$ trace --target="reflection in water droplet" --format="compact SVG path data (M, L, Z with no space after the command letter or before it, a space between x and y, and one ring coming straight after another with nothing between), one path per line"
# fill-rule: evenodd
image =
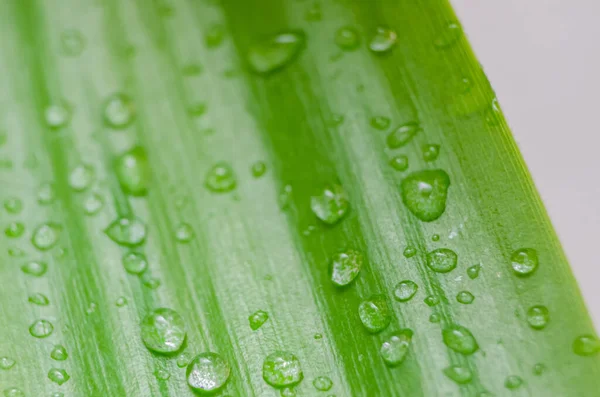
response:
M440 273L447 273L455 269L457 265L458 258L456 253L449 249L445 248L441 248L432 251L428 253L427 258L427 264L429 268L435 272Z
M250 328L254 331L258 329L267 321L269 317L268 313L262 310L258 310L252 314L248 317Z
M430 222L436 220L444 213L446 208L447 194L450 183L450 179L447 173L442 170L425 170L412 173L401 182L401 193L403 202L412 214L424 222Z
M466 355L470 355L477 351L479 347L472 333L466 328L462 326L454 324L455 325L449 325L444 328L442 332L443 340L444 344L454 351Z
M401 302L406 302L412 299L417 292L419 286L414 282L410 280L405 280L400 282L395 286L394 293L394 298Z
M152 351L158 353L173 353L179 350L184 342L186 337L186 333L184 320L176 311L166 308L160 308L155 310L144 318L141 324L141 332L142 340L146 347Z
M146 195L149 187L151 178L149 165L145 149L139 146L137 146L119 156L115 161L115 172L121 187L125 193L135 196L141 196Z
M405 360L413 334L412 330L408 329L403 329L392 335L384 341L380 349L380 354L387 365L392 366L396 366L400 364Z
M415 122L410 122L400 126L393 131L388 135L386 140L387 144L390 149L396 149L400 148L404 146L411 141L414 136L421 131L421 127Z
M311 197L311 208L313 212L319 219L327 224L332 225L340 221L348 212L350 204L346 193L340 185L333 185L332 187L324 189L320 195Z
M547 307L540 305L530 307L527 311L527 321L530 327L534 329L539 330L544 329L547 325L549 321L550 317L549 315L549 311Z
M304 375L299 360L294 354L283 351L276 351L265 358L263 365L263 379L270 385L277 388L282 388L296 385L302 381Z
M43 338L47 337L51 335L54 329L53 325L49 321L41 319L43 320L38 320L33 323L29 328L29 333L33 336L37 338Z
M345 286L351 283L359 274L363 264L363 257L359 252L352 250L348 250L348 251L336 254L332 259L331 270L331 279L334 284L339 287Z
M335 34L335 42L338 47L343 50L347 51L351 51L357 49L360 45L360 36L357 30L351 27L342 27L337 30Z
M369 333L377 333L383 331L391 323L391 312L384 295L375 295L360 303L358 310L360 320Z
M103 232L112 240L118 244L125 246L133 247L141 245L145 241L147 233L146 225L139 219L134 217L129 218L125 217L120 217L111 223Z
M123 93L115 93L107 99L104 105L104 113L103 115L105 123L110 127L116 129L122 129L128 127L133 121L135 117L135 110L133 100L127 95Z
M373 52L379 54L383 54L388 52L395 46L397 39L397 35L395 31L391 29L383 27L378 27L375 34L371 40L369 44L369 49Z
M250 48L247 58L250 66L254 72L261 74L268 74L282 69L291 63L300 53L305 43L306 39L304 33L299 31L288 31L273 36L256 44Z
M511 258L512 269L517 276L528 276L534 273L538 269L539 261L537 251L531 248L523 248L517 250L512 253Z

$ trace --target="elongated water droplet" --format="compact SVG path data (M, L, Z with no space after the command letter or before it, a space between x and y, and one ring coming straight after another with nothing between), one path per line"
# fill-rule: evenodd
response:
M320 377L316 377L313 381L313 385L317 391L327 391L331 389L333 385L333 381L328 377L324 376L318 376Z
M470 355L477 351L479 347L472 333L466 328L462 326L454 324L455 325L450 325L444 328L442 332L443 340L444 344L456 352L466 355Z
M401 302L406 302L412 299L417 292L419 286L414 282L410 280L405 280L400 282L396 286L394 290L394 298Z
M103 208L104 204L104 199L98 193L93 193L86 197L83 203L83 210L86 215L91 216L96 214Z
M419 219L425 222L430 222L439 218L444 212L446 208L447 194L450 183L450 179L447 173L442 170L426 170L412 173L401 182L401 193L403 202L410 212Z
M476 279L479 275L481 269L481 265L479 264L471 266L467 270L467 274L470 279Z
M251 171L253 176L256 178L258 178L262 176L266 173L267 169L267 167L265 163L261 161L258 161L252 165Z
M210 190L217 193L228 192L234 189L237 183L235 175L232 168L229 164L223 162L219 162L210 169L206 175L205 182L205 186Z
M539 330L544 329L547 325L550 318L548 309L544 306L540 305L530 307L527 311L527 321L530 327L534 329Z
M422 146L423 160L428 162L436 160L438 158L440 151L440 145L434 144L427 144Z
M29 331L31 335L37 338L45 338L51 335L54 329L53 325L49 321L41 319L42 320L37 320L29 327Z
M23 204L21 200L20 199L15 197L11 197L6 199L3 204L6 211L12 214L17 214L21 212L23 208Z
M507 389L513 390L518 388L522 386L523 382L522 378L516 375L511 375L506 378L506 379L504 384Z
M390 133L387 137L387 143L388 147L392 149L396 149L400 148L404 146L411 141L414 136L421 131L421 127L417 123L413 122L409 122L400 126Z
M389 366L396 366L402 363L406 358L410 345L413 334L412 330L408 329L403 329L392 335L388 339L384 341L380 349L380 353L385 363Z
M600 350L600 341L595 335L588 334L578 336L574 341L572 347L575 354L582 356L589 356L596 355Z
M47 263L40 261L31 261L21 266L21 270L25 273L36 277L40 277L44 275L46 273L47 269Z
M455 365L445 368L443 371L446 376L455 382L459 384L466 384L472 381L472 373L470 369L462 366Z
M122 259L123 266L128 273L135 274L141 274L147 269L148 265L146 257L143 253L135 252L129 252L124 255Z
M72 110L70 105L65 101L59 101L59 102L49 106L45 110L45 119L47 126L53 129L58 129L66 126L70 122L72 115Z
M444 49L450 47L458 41L462 35L462 30L459 24L455 22L451 22L446 25L441 33L437 37L434 41L434 46L440 49Z
M390 165L397 171L398 171L402 172L407 170L409 166L409 161L407 156L403 155L397 155L390 159Z
M184 320L176 311L166 308L160 308L155 310L144 318L141 325L141 332L142 340L148 349L154 352L164 354L173 353L179 350L184 342L186 337L186 333Z
M70 378L70 377L67 372L63 369L52 368L48 373L48 378L53 382L59 385L59 386L67 382Z
M377 333L383 331L391 323L391 312L385 297L381 295L375 295L360 303L358 310L360 320L369 333Z
M337 30L335 34L335 42L337 46L341 49L345 51L351 51L357 49L360 45L360 36L357 30L351 27L342 27Z
M69 186L74 190L80 192L85 190L89 188L92 184L95 178L95 172L94 167L88 164L80 164L74 168L71 172L69 176Z
M332 225L338 222L347 214L350 205L347 194L340 185L334 185L331 187L325 188L320 195L311 197L311 208L313 212L319 219L327 224Z
M383 130L387 129L390 125L391 121L390 118L383 116L375 116L370 119L370 125L374 128L379 130Z
M34 293L28 297L28 301L33 304L40 306L46 306L49 304L49 300L44 294L38 293Z
M6 227L5 231L5 235L10 238L17 238L21 236L22 236L25 231L25 227L23 223L19 222L12 222Z
M48 222L50 223L45 223L37 227L34 231L31 240L32 244L38 249L44 251L48 250L55 246L58 241L62 227L56 223Z
M262 310L258 310L252 314L248 317L250 328L254 331L258 329L267 321L269 317L268 313Z
M351 283L359 274L363 264L363 256L359 252L352 250L348 250L348 251L335 255L332 260L331 271L331 279L334 285L341 287L345 286Z
M145 149L143 147L137 146L119 156L115 161L115 171L120 185L124 192L130 195L137 196L141 196L146 195L149 187L151 178L150 169Z
M534 273L538 267L539 263L538 255L536 250L531 248L524 248L516 250L512 253L511 258L512 269L517 276L528 276Z
M111 223L104 231L109 238L118 244L125 246L133 247L141 245L145 241L147 234L147 229L145 224L140 219L133 217L129 218L125 217L121 217Z
M378 27L375 34L371 40L369 44L369 49L373 52L379 54L383 54L389 52L395 45L397 41L397 35L395 31L391 29L383 27Z
M266 357L263 363L263 379L270 385L277 388L283 388L293 386L301 382L304 377L300 362L294 354L283 351L276 351Z
M475 298L473 294L467 291L462 291L457 294L456 298L459 303L464 304L471 304L474 300Z
M16 363L16 361L8 357L0 357L0 370L8 370L12 368Z
M62 345L55 345L52 350L50 355L52 359L56 360L57 361L63 361L67 359L68 358L68 354L65 347Z
M133 121L135 117L135 108L132 99L127 95L123 93L116 93L109 97L104 104L104 114L103 114L105 123L110 127L116 129L123 129L129 126Z
M83 35L79 31L75 30L66 30L61 33L60 38L62 52L64 55L74 57L80 55L83 51L85 47L85 39Z
M427 264L430 269L436 272L441 273L447 273L455 269L457 265L458 258L456 253L449 249L445 248L441 248L431 251L427 256Z
M217 353L208 352L197 355L187 366L186 375L188 385L195 391L203 393L211 393L220 389L226 384L231 372L228 362Z
M306 39L304 33L299 31L289 31L277 34L256 44L249 50L247 58L250 66L254 72L261 74L268 74L282 69L290 64L300 53L304 46Z
M208 28L204 35L204 40L206 47L210 48L214 48L219 47L222 43L225 37L226 31L223 25L218 24L214 24Z

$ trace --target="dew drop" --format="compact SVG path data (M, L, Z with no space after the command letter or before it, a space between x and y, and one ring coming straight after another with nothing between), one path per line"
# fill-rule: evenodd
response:
M0 357L0 370L9 370L16 365L16 361L8 357Z
M251 168L252 175L256 178L258 178L262 176L266 173L267 169L267 167L265 163L261 161L257 161L259 162L254 163Z
M401 302L406 302L412 299L416 294L418 289L418 285L414 282L410 280L405 280L400 282L395 286L394 293L394 298Z
M413 334L412 330L408 329L404 329L392 335L381 344L380 353L385 363L389 366L396 366L402 363L406 358Z
M321 333L318 333L314 334L313 338L316 340L320 340L324 337L323 336Z
M53 184L49 183L43 183L39 188L37 194L37 199L40 204L45 205L49 204L53 202L55 198L55 190Z
M39 261L31 261L21 266L21 270L25 273L32 276L36 277L40 277L44 275L47 271L47 263Z
M66 126L70 121L72 114L72 110L69 104L64 101L59 101L61 102L48 106L45 110L45 121L48 127L54 129L58 129Z
M434 144L427 144L422 146L422 148L423 160L429 162L436 160L438 158L440 151L440 145Z
M397 39L397 33L393 30L388 28L382 27L378 27L375 34L371 40L369 44L369 49L373 52L377 54L383 54L388 52L396 45Z
M53 360L59 361L63 361L67 359L68 358L68 354L65 347L64 346L59 344L60 345L55 345L52 350L50 355Z
M337 224L347 213L350 205L347 194L340 185L334 185L331 187L325 188L320 195L311 197L311 207L312 211L320 220L329 225Z
M416 248L415 248L411 246L408 246L404 249L403 254L406 258L410 258L416 255L417 251Z
M265 358L262 371L263 373L263 379L270 385L276 388L283 388L293 386L301 382L304 377L300 362L294 354L283 351L276 351Z
M390 118L383 116L375 116L370 119L370 125L374 128L378 130L384 130L386 129L390 126L391 122Z
M146 347L153 352L165 354L173 353L179 350L184 342L186 337L186 333L184 320L176 311L166 308L160 308L155 310L144 318L141 325L141 332L142 340Z
M523 382L522 378L516 375L510 375L505 379L505 383L504 384L507 389L513 390L518 388L522 386Z
M89 188L92 184L95 178L95 171L92 165L86 164L80 164L71 171L69 178L69 186L74 190L80 192L85 190Z
M444 369L443 372L446 376L455 382L459 384L466 384L471 382L473 377L470 369L466 367L454 365Z
M409 161L407 156L403 155L398 155L391 158L389 164L397 171L398 171L402 172L407 170L409 166Z
M117 157L114 164L115 172L120 185L124 192L133 196L141 196L146 195L149 187L151 178L148 160L144 147L137 146Z
M217 193L228 192L234 189L237 183L235 175L230 165L224 162L220 162L211 167L207 173L205 179L205 185L209 190Z
M449 249L445 248L441 248L432 251L428 253L427 258L427 264L429 268L435 272L440 273L447 273L455 269L457 265L458 258L456 253Z
M400 148L404 146L411 141L414 136L421 131L421 127L417 123L413 122L409 122L400 126L390 133L387 137L387 143L388 147L392 149L396 149Z
M596 355L600 350L600 341L595 335L588 334L578 336L574 341L572 347L575 354L582 356L589 356Z
M429 320L432 323L439 323L441 320L440 314L434 313L430 315Z
M96 214L103 208L104 204L104 199L98 193L93 193L86 197L83 203L83 210L86 215L91 216Z
M143 274L141 279L144 286L150 289L156 289L160 286L161 282L156 278L153 277L147 273L146 273L144 274Z
M424 299L424 303L431 307L438 305L440 302L440 298L434 295L429 295Z
M459 353L466 355L470 355L477 351L479 347L472 333L466 328L462 326L454 324L445 327L442 332L443 340L444 344L451 349Z
M25 228L24 224L20 222L12 222L6 227L5 231L5 235L10 238L17 238L23 235Z
M391 314L390 309L384 296L380 295L375 295L360 303L358 310L360 320L369 333L378 333L384 330L391 323Z
M176 228L175 233L175 237L178 243L187 243L191 241L194 237L195 234L193 229L189 224L185 223L180 223Z
M127 95L123 93L115 93L107 99L104 105L104 111L103 115L105 123L110 127L116 129L122 129L128 127L133 121L135 117L135 108L132 99Z
M25 397L25 395L23 391L15 387L10 387L6 389L4 389L3 393L5 397Z
M473 294L467 291L462 291L457 294L456 298L459 303L464 304L471 304L474 300L475 298Z
M360 45L360 36L357 30L351 27L342 27L337 30L335 34L335 42L337 46L341 49L345 51L351 51L357 49Z
M204 35L204 41L207 48L216 48L220 46L223 42L225 37L226 31L223 25L218 24L214 24L208 28Z
M63 369L52 368L48 373L48 378L53 382L59 385L59 386L67 382L70 378L70 377L67 372Z
M538 267L539 263L538 255L536 250L531 248L524 248L516 250L512 253L511 258L512 269L517 276L528 276L534 273Z
M49 250L57 244L62 228L61 226L55 223L49 222L50 223L45 223L37 227L34 231L31 240L32 244L38 249L44 251Z
M331 279L334 284L339 287L347 286L357 277L361 270L363 263L363 256L359 252L352 250L348 250L348 251L336 254L332 260L331 269Z
M33 336L37 338L45 338L51 335L54 329L53 325L49 321L41 319L42 320L36 320L29 328L29 333Z
M526 318L528 323L531 328L538 330L544 329L547 325L550 318L548 309L545 306L539 305L528 308Z
M268 74L282 69L289 65L299 55L305 44L306 38L304 33L299 31L287 31L275 35L252 46L249 51L247 58L250 66L254 72L261 74Z
M470 279L476 279L479 275L481 269L481 265L479 264L471 266L467 270L467 274Z
M49 300L44 294L38 293L34 293L28 297L28 301L33 304L40 306L46 306L49 304Z
M542 363L536 363L533 368L533 373L538 376L543 374L546 370L547 369L545 365Z
M145 241L147 234L147 229L145 224L139 219L135 217L120 217L111 223L104 231L107 236L116 243L123 246L133 247L141 245Z
M281 210L285 210L289 207L292 200L293 189L291 185L285 185L279 195L278 200L279 206Z
M23 208L23 204L21 200L20 199L15 197L11 197L6 199L3 204L6 211L12 214L17 214L21 212Z
M116 299L115 305L118 307L124 307L127 303L127 299L124 297L120 297Z
M125 254L122 258L122 263L126 271L131 274L140 274L144 272L148 267L148 263L146 257L143 253L135 252L130 252Z
M75 30L66 30L61 33L60 38L61 47L63 55L74 57L80 55L83 51L85 47L85 38L79 31Z
M252 314L248 317L250 328L254 331L258 329L267 321L269 317L268 313L262 310L258 310Z
M425 170L412 173L401 182L401 189L402 201L412 214L422 221L429 222L436 220L443 214L446 208L447 194L450 183L450 179L447 173L442 170Z
M320 377L316 377L313 381L313 385L317 391L327 391L331 389L333 385L333 381L328 377L324 376L318 376Z
M462 30L459 24L454 22L452 22L447 24L442 32L438 35L434 41L435 47L442 49L449 48L459 40L462 35Z

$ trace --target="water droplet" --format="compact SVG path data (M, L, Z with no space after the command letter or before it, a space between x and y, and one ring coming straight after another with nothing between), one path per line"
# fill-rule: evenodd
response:
M430 315L429 320L432 323L439 323L441 320L440 314L434 313Z
M333 385L333 381L328 377L324 376L318 376L320 377L316 377L313 381L313 386L319 391L327 391L331 389Z
M63 369L52 368L48 373L48 378L53 382L59 385L61 385L67 382L70 378L70 377L67 372Z
M438 158L440 151L440 145L434 144L427 144L422 146L422 150L423 156L424 161L430 162L435 160Z
M7 198L4 202L4 207L6 211L12 214L17 214L21 212L23 208L23 204L21 200L20 199L15 197Z
M411 246L408 246L404 249L403 254L406 258L410 258L416 255L417 251L416 248L415 248Z
M44 251L48 250L55 246L58 241L62 227L56 223L48 222L50 223L45 223L37 227L34 231L31 240L32 244L38 249Z
M456 298L459 303L464 304L471 304L474 300L475 298L473 294L467 291L462 291L457 294Z
M547 369L545 365L542 363L536 363L533 368L533 373L538 376L543 374L546 370Z
M23 223L19 222L12 222L6 227L5 231L5 235L10 238L17 238L21 236L24 232L25 231L25 227Z
M458 258L456 253L449 249L445 248L441 248L432 251L428 253L427 258L427 264L429 268L435 272L442 273L447 273L455 269L457 265Z
M400 282L395 286L394 293L394 298L401 302L406 302L412 299L417 292L419 286L414 282L410 280L405 280Z
M68 358L68 354L65 347L62 345L55 345L52 350L50 355L52 359L59 361L63 361L67 359Z
M126 305L127 303L127 299L124 297L118 297L115 303L117 307L122 307Z
M183 319L176 311L166 308L160 308L155 310L144 318L141 325L141 334L143 342L147 348L156 353L174 353L180 349L186 337L185 324Z
M574 341L572 347L575 354L582 356L591 356L597 354L600 350L600 340L596 336L588 334L578 336Z
M309 8L306 13L304 18L308 21L320 21L322 18L322 12L321 5L318 3L313 3Z
M397 35L395 31L391 29L383 27L378 27L375 34L371 40L369 44L369 48L373 53L381 54L389 52L395 45L397 41Z
M502 114L500 106L497 98L494 98L485 113L485 117L486 123L490 126L495 126L499 125L502 119Z
M344 120L344 116L340 114L332 114L331 118L328 124L329 124L330 127L334 127L338 126L342 124Z
M33 304L40 306L46 306L49 304L49 300L44 294L38 293L34 293L28 297L28 301Z
M195 234L193 229L189 224L185 223L180 223L176 228L175 232L175 236L176 240L180 243L187 243L191 241L194 237Z
M104 104L104 113L103 115L105 123L110 127L116 129L122 129L128 127L133 121L135 117L135 110L133 100L127 95L123 93L116 93L109 97Z
M263 379L270 385L277 388L282 388L296 385L302 381L303 377L303 373L300 362L294 354L283 351L276 351L265 358L263 365Z
M141 196L146 195L150 184L151 176L146 152L144 148L137 146L119 156L115 161L115 171L120 185L124 192L130 195L137 196Z
M41 319L43 320L36 320L29 328L29 333L33 336L37 338L45 338L51 335L54 329L53 325L49 321Z
M153 277L147 273L144 273L141 278L142 282L144 286L150 289L156 289L160 286L161 282L158 279Z
M251 171L253 176L256 178L258 178L265 174L267 170L267 167L265 163L261 161L258 161L252 165Z
M64 394L61 392L55 392L51 394L51 397L64 397Z
M72 114L72 110L70 105L64 101L59 101L61 102L48 106L45 110L45 119L47 126L53 129L58 129L66 126L70 121Z
M55 198L55 190L53 184L49 183L43 183L40 187L37 194L37 199L40 204L45 205L49 204L53 202Z
M465 384L470 383L473 377L470 369L462 366L454 365L444 369L443 372L446 376L455 382L459 384Z
M18 248L14 248L14 247L8 249L8 252L11 257L23 257L25 254L26 253L22 250Z
M527 321L530 327L534 329L539 330L544 329L547 325L549 321L549 312L546 307L541 305L536 305L538 306L533 306L528 309L527 314Z
M47 263L39 261L31 261L21 266L21 270L25 273L36 277L40 277L44 275L46 273L47 269Z
M332 225L338 222L347 214L350 205L347 194L340 185L334 185L331 187L325 188L319 196L311 196L311 208L313 212L319 219L327 224Z
M445 327L442 332L443 340L444 344L451 349L461 354L468 355L472 354L477 351L479 347L472 333L465 327L456 324L454 325L450 325Z
M163 369L156 369L154 373L155 376L158 380L165 381L169 379L171 375L169 372Z
M363 256L358 252L353 250L349 250L345 252L337 254L333 257L331 267L331 281L337 286L342 287L351 283L359 274L363 264Z
M71 172L69 176L69 184L72 189L79 192L83 191L89 188L92 184L95 178L95 171L92 165L86 164L80 164L74 168Z
M443 31L438 35L434 42L435 47L440 49L444 49L450 47L457 42L462 35L462 30L459 24L455 22L450 22L445 26Z
M383 343L380 350L381 355L386 364L390 366L396 366L402 363L405 359L408 352L413 334L412 330L408 329L404 329L399 332L392 335L386 340Z
M205 393L211 393L222 388L227 381L230 375L230 367L227 361L218 354L210 352L205 352L195 357L189 364L186 371L187 384L195 391Z
M342 27L337 30L335 34L335 42L338 47L343 50L347 51L351 51L357 49L360 45L360 36L357 30L351 27Z
M206 187L211 191L219 193L224 192L228 192L232 190L236 187L236 178L232 168L229 164L223 162L219 162L210 169L206 175L205 182Z
M125 254L122 258L122 262L125 269L128 273L135 274L141 274L147 269L148 265L146 257L143 253L135 252L130 252Z
M442 170L425 170L412 173L401 182L401 192L403 202L412 214L424 222L430 222L439 218L444 212L446 208L447 193L450 185L450 179L447 173Z
M3 391L4 396L7 397L25 397L25 396L24 392L19 389L15 387L9 387Z
M135 217L120 217L109 225L103 232L113 241L120 245L132 247L138 246L145 242L147 234L147 229L145 224L139 219Z
M387 137L387 144L389 148L393 149L397 149L402 147L406 145L415 135L421 131L421 127L417 123L413 122L409 122L400 126L390 133Z
M424 299L424 303L431 307L438 305L440 302L440 298L437 296L433 295L429 295Z
M103 208L104 204L104 199L98 193L93 193L86 197L83 203L83 209L85 214L91 216L97 213Z
M281 210L284 210L288 208L292 200L292 194L293 190L291 185L285 185L279 195L278 200Z
M0 357L0 370L8 370L12 368L16 363L16 361L8 357Z
M281 388L280 395L282 397L293 397L297 396L297 393L295 389L293 388L283 388L282 390Z
M536 250L531 248L524 248L516 250L512 253L511 258L512 269L517 276L528 276L534 273L538 267L539 263L538 255Z
M431 238L432 240L432 241L436 242L440 240L440 235L438 234L433 234Z
M377 333L383 331L391 323L391 314L390 309L384 296L380 295L375 295L366 300L361 302L358 309L359 317L364 327L371 333Z
M384 130L388 128L390 126L391 122L390 118L383 116L375 116L370 119L370 125L374 128L380 130Z
M62 53L67 56L72 56L72 57L80 55L83 51L85 47L85 38L79 31L75 30L66 30L61 33L60 38Z
M407 170L409 166L409 161L407 156L403 155L398 155L391 158L389 164L396 170L402 172Z
M467 270L467 274L470 279L476 279L479 275L481 269L481 265L479 264L471 266Z
M252 314L248 317L250 328L254 331L258 329L267 321L269 317L268 313L262 310L258 310Z
M248 53L248 61L254 72L261 74L268 74L282 69L288 65L299 55L305 44L306 38L304 33L299 31L290 31L277 34L253 46Z
M506 379L504 384L507 389L513 390L518 388L523 384L523 380L519 376L513 375L509 375Z
M187 366L188 366L191 361L191 356L187 353L182 353L177 359L176 363L179 368L183 368Z
M313 334L315 335L313 336L315 340L319 340L323 338L323 335L320 333L315 333L317 334Z
M204 40L206 47L210 48L214 48L219 47L222 43L225 37L226 31L223 25L218 24L214 24L208 28L204 35Z

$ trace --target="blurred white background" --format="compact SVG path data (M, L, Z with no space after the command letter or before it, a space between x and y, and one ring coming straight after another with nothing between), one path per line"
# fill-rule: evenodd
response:
M596 324L600 329L600 157L599 153L600 133L600 0L451 0L467 35L497 94L501 105L548 210L585 297L587 305Z

